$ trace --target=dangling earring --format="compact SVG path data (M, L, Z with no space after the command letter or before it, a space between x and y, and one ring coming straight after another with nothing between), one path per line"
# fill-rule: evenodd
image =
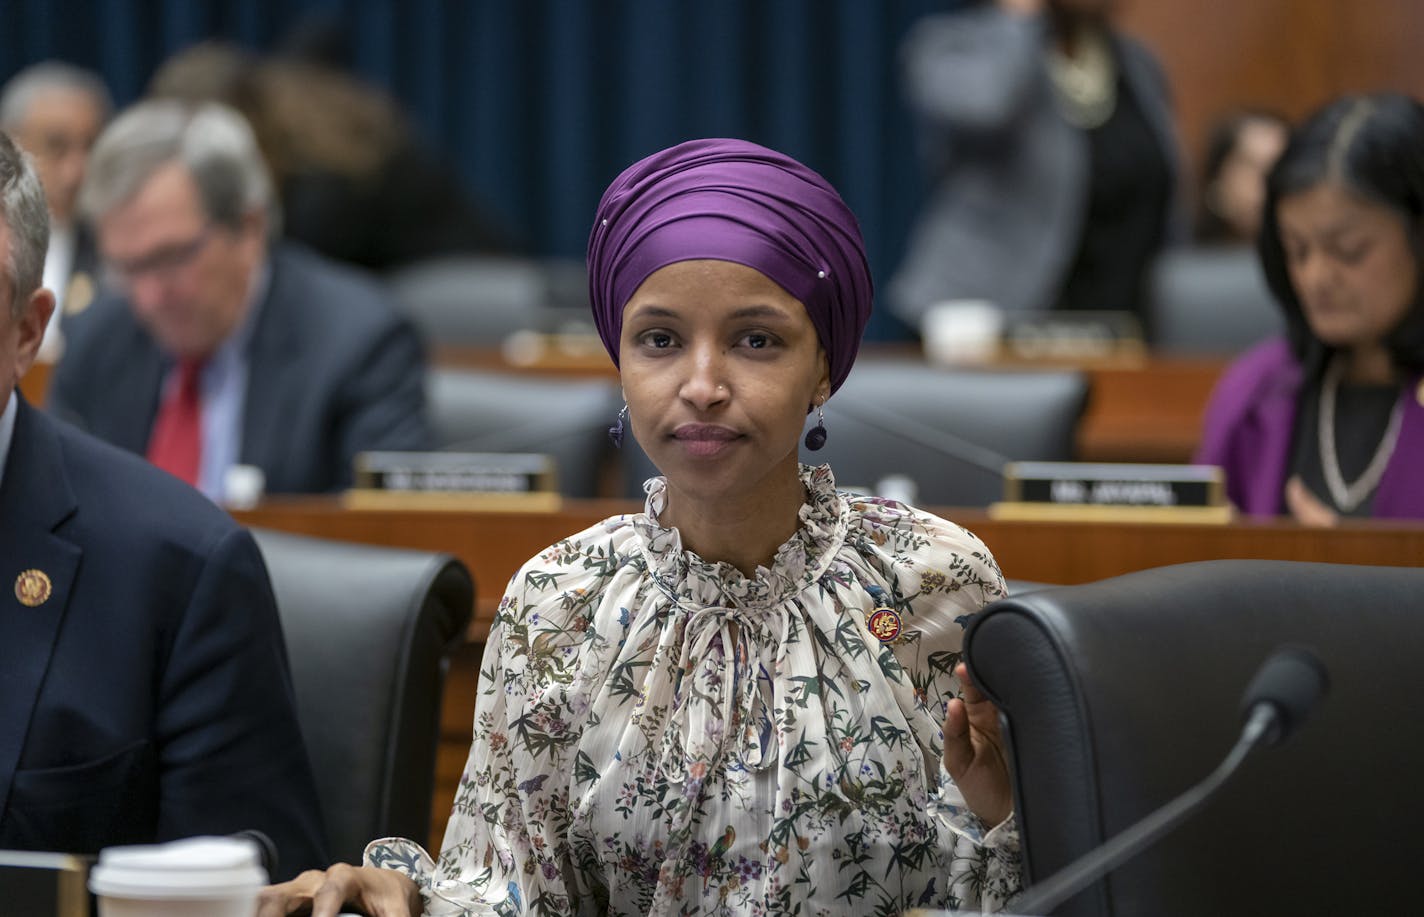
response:
M625 431L624 423L628 416L628 405L625 403L616 416L616 423L608 429L608 435L611 442L615 448L621 448Z
M816 426L809 430L804 437L804 446L811 451L817 451L824 447L828 437L824 422L823 403L816 406L818 418Z

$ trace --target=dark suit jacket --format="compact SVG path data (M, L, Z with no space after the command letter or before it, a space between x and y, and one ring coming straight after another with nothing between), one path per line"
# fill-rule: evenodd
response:
M272 837L281 853L274 880L326 863L316 791L297 723L282 632L265 568L251 536L200 494L147 463L56 422L21 401L0 495L0 848L95 852L102 847L256 828ZM34 607L20 602L15 585L21 572L43 571L53 591Z
M424 409L424 367L422 347L412 325L397 313L375 281L298 247L282 245L272 251L270 284L249 343L249 370L239 460L265 471L267 492L311 493L335 490L351 484L353 459L358 452L379 449L405 450L429 448L431 439ZM109 294L66 325L67 347L52 381L47 408L106 441L140 454L145 452L165 373L171 363L135 319L127 300Z

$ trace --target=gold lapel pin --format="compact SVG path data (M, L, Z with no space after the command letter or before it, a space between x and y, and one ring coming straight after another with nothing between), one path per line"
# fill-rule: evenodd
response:
M889 607L881 607L874 610L867 622L870 633L883 643L893 642L900 634L902 627L902 623L900 615Z
M22 604L28 607L36 607L47 601L52 592L51 580L43 571L36 569L30 569L19 574L15 586L15 595Z
M1416 401L1422 406L1424 406L1424 380L1421 380L1416 389Z

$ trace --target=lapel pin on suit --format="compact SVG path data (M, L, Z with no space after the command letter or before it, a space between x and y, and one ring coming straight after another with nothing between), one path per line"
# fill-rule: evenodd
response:
M52 584L47 574L37 569L30 569L19 574L15 584L15 595L22 605L33 608L37 607L47 601L52 592Z

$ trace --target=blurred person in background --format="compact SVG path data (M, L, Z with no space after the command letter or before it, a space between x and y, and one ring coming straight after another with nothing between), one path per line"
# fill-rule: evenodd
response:
M199 494L141 460L78 431L29 405L16 388L35 360L55 299L41 284L48 231L47 204L35 171L7 136L0 134L0 584L0 849L97 854L103 847L254 830L266 833L279 851L273 873L288 876L325 860L323 829L312 776L296 716L283 633L263 560L250 534ZM8 899L0 911L17 913Z
M1008 313L1051 309L1140 311L1145 270L1158 250L1177 232L1178 152L1165 76L1149 50L1113 28L1114 0L997 0L921 20L907 37L902 50L908 104L921 125L931 187L889 292L890 307L917 327L930 307L948 300L986 300Z
M80 209L93 224L108 279L101 299L77 321L51 385L50 408L108 441L144 455L218 501L228 498L229 470L238 464L261 469L268 492L314 493L350 486L355 456L365 450L417 450L429 447L430 435L424 412L424 357L415 331L372 278L291 244L270 244L281 216L265 165L245 120L226 106L155 99L123 111L98 139L80 197Z
M1246 109L1223 116L1210 130L1204 157L1195 238L1197 244L1217 246L1254 246L1259 232L1267 175L1285 147L1289 137L1290 125L1283 116L1261 109Z
M1208 405L1202 444L1194 460L1223 467L1230 500L1251 515L1288 514L1308 525L1333 525L1344 516L1424 518L1424 312L1421 296L1421 235L1424 231L1424 106L1403 94L1349 96L1330 104L1295 130L1267 180L1259 253L1267 280L1286 317L1287 334L1252 349L1227 370Z
M1255 245L1260 226L1267 174L1285 146L1290 127L1283 118L1262 110L1242 110L1225 114L1214 123L1203 157L1204 170L1198 186L1196 234L1189 244L1172 245L1160 252L1150 272L1148 298L1152 347L1159 352L1235 356L1264 339L1282 332L1281 317L1265 279Z
M173 55L150 81L149 96L194 102L217 101L234 107L248 119L275 181L284 212L283 233L329 257L381 272L428 258L451 254L505 252L514 248L507 234L476 208L451 169L420 141L393 98L322 59L288 56L259 57L232 45L210 40Z
M51 236L45 260L44 287L52 291L57 302L38 356L42 362L56 362L63 348L62 316L80 313L94 300L98 260L92 232L77 216L76 203L91 148L112 111L112 102L107 88L97 75L64 62L49 61L32 65L13 76L0 91L0 128L32 157L46 194L51 220Z

